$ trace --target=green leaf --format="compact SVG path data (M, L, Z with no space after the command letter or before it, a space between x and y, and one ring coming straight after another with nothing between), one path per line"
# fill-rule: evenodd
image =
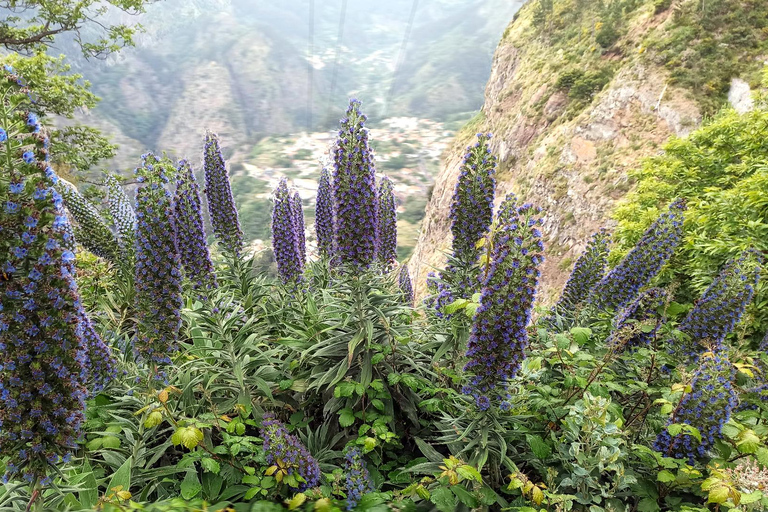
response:
M202 490L202 486L198 478L196 473L192 471L188 471L185 477L180 486L182 498L189 500L193 498Z
M201 459L201 465L203 469L207 472L217 474L220 472L220 466L219 462L214 459L206 457Z
M456 472L463 478L467 480L472 480L478 482L482 482L482 478L480 474L477 469L469 465L463 465L456 468Z
M101 438L102 442L102 447L105 448L114 449L119 448L120 444L120 439L116 437L112 436L106 436Z
M526 440L533 453L537 458L542 459L546 459L551 455L552 451L551 447L538 435L531 435L526 435Z
M663 483L667 483L675 481L676 479L675 475L671 472L667 470L663 470L658 473L657 478L658 481Z
M125 491L129 491L131 484L131 473L133 461L133 457L129 457L125 461L112 476L107 488L108 491L116 487L121 487Z
M760 446L760 439L753 430L749 429L743 431L739 437L739 441L737 443L737 448L740 453L748 454L752 454L756 452Z
M348 427L354 424L355 420L354 414L352 410L348 408L343 408L339 413L339 422L342 427Z
M667 426L668 434L669 432L670 436L674 437L682 433L683 429L683 425L675 423L676 424L671 424Z
M637 508L638 512L659 512L661 509L656 500L651 498L643 498L638 504Z
M582 327L573 327L570 331L574 339L579 345L583 345L587 343L592 333L591 329Z
M372 437L366 437L364 440L364 453L368 453L372 451L376 447L377 443L376 439Z
M79 500L82 508L88 510L94 508L99 498L98 487L93 471L89 463L86 458L83 465L82 470L85 477L78 492Z
M447 487L440 487L431 492L430 500L436 507L436 508L442 512L452 512L457 509L458 499Z
M451 490L458 498L463 504L469 507L474 508L479 506L479 501L467 490L461 485L455 485L450 487Z

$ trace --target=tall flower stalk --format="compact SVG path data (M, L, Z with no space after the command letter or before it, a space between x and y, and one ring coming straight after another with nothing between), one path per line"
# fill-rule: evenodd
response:
M117 232L117 239L120 247L121 257L124 261L132 262L135 240L136 218L132 204L125 191L114 175L107 174L104 180L104 184L107 190L107 199L108 209Z
M271 412L264 415L260 436L265 441L263 446L267 462L272 466L270 474L274 475L280 481L287 483L293 490L301 492L319 485L321 473L318 462L314 459L307 449L295 435L289 433L284 424L275 418Z
M667 292L659 288L652 288L641 293L636 299L620 312L614 320L614 327L605 344L619 352L644 345L649 345L654 339L661 325L661 316L660 311L666 303L669 297Z
M170 363L172 355L176 352L181 319L180 313L182 305L182 278L181 259L178 246L172 196L165 187L176 171L169 160L160 160L150 153L143 156L143 165L135 171L140 183L136 197L137 228L135 246L136 263L135 268L135 302L138 319L138 337L136 345L137 351L150 365L153 372L157 372L157 366ZM163 376L159 372L154 377Z
M543 246L537 226L541 224L540 209L527 204L517 208L513 214L508 208L489 239L491 244L487 266L483 271L480 305L475 314L466 354L468 360L464 370L471 373L470 381L463 391L473 396L480 410L489 409L493 398L500 398L506 407L506 383L515 376L524 358L524 352L528 346L527 326L530 320L540 271L538 267L543 260Z
M496 157L492 155L488 143L493 135L489 134L477 133L477 143L467 148L453 196L450 213L451 223L453 258L465 266L475 265L480 253L476 243L487 233L493 219L493 205L495 190L495 181Z
M27 110L29 92L16 72L7 64L0 73L0 180L0 301L0 457L8 458L3 481L20 476L38 486L47 485L49 466L68 460L80 436L84 415L88 370L87 354L80 315L81 308L77 285L74 279L74 253L66 247L72 244L69 225L62 198L55 188L59 180L49 163L49 142L36 115Z
M239 221L238 214L232 193L229 176L224 159L221 152L220 142L216 134L207 131L205 139L204 154L205 191L210 219L216 238L225 250L235 255L239 254L243 248L243 233Z
M670 205L668 211L664 213L649 227L635 246L613 269L594 286L594 290L587 303L603 310L618 309L624 307L637 297L643 287L647 286L669 260L682 239L684 212L686 208L684 200L678 199Z
M315 229L317 240L319 253L321 257L329 259L332 257L334 249L335 227L333 196L333 192L330 173L326 168L323 168L320 176L316 201L315 220Z
M724 352L705 352L699 359L699 364L691 385L691 391L685 395L668 421L667 425L678 424L686 424L696 428L701 436L701 441L689 433L685 432L673 435L666 429L659 433L653 447L665 456L688 460L691 465L697 459L705 458L708 451L722 435L722 428L728 421L733 410L737 404L737 394L732 384L735 377L735 370Z
M366 494L373 491L374 489L366 463L359 448L354 447L345 450L344 471L345 480L344 484L347 500L347 510L353 510L357 505L362 497Z
M296 235L296 241L298 245L300 259L302 267L306 264L306 233L302 201L298 191L295 191L291 196L291 201L293 213L293 219Z
M333 193L336 210L336 235L335 239L336 255L340 264L360 268L367 268L375 261L378 241L378 206L373 153L368 144L368 131L365 127L366 116L360 110L361 103L357 100L351 100L346 116L342 121L333 155L334 159Z
M206 298L208 293L217 287L217 281L207 244L202 211L202 205L198 185L192 168L188 161L182 160L178 163L177 174L177 187L174 199L174 211L177 229L177 238L181 261L186 275L201 298Z
M303 232L299 234L299 226L297 226L296 209L292 194L288 188L286 178L282 178L275 191L273 201L272 224L272 244L279 275L284 284L295 283L301 280L303 272L303 264L301 254L301 243L299 239L303 237Z
M759 279L762 259L761 255L756 250L746 250L738 257L728 262L694 306L680 325L678 329L687 335L688 341L679 346L678 342L670 340L671 348L676 352L681 350L689 356L696 356L707 347L714 348L719 347L741 318L747 306L751 301Z
M605 274L609 249L608 248L610 236L605 229L593 234L591 239L583 253L578 259L558 301L554 307L550 319L555 315L572 315L581 304L588 300L590 293Z
M96 208L78 192L74 185L60 178L57 189L64 199L65 206L77 223L74 235L81 245L93 253L114 263L118 262L119 248L117 239L110 229L107 223Z
M393 267L397 260L397 210L393 184L389 178L384 176L381 180L378 192L379 241L378 252L378 258L385 270L389 270Z
M404 299L407 304L412 306L414 301L414 292L412 282L407 265L402 264L398 276L398 280L399 288L402 294Z

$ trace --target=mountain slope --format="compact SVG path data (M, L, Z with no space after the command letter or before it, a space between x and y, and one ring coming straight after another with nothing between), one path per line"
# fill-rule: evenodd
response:
M581 0L529 1L509 26L495 54L481 114L469 124L446 155L432 195L410 267L423 295L426 273L445 264L443 251L450 247L449 207L464 149L477 131L493 131L492 148L499 157L497 199L512 191L524 200L541 206L546 210L545 226L547 257L543 269L544 300L561 288L574 261L591 233L606 225L613 203L632 187L625 173L672 135L684 136L700 123L703 113L711 113L726 99L733 79L738 86L757 85L759 73L768 54L768 12L757 0L713 2L700 12L701 1L617 0L600 4ZM724 64L738 61L738 67Z

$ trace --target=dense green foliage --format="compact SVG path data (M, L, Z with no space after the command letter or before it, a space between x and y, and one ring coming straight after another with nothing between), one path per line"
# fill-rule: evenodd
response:
M618 243L613 258L620 256L633 244L659 211L674 197L688 197L688 212L685 225L685 244L664 278L678 283L682 295L691 301L710 284L718 268L727 260L750 246L762 251L768 250L768 145L768 109L760 102L755 110L742 115L727 108L685 139L674 138L665 145L663 154L648 159L632 174L638 181L636 189L627 195L616 209ZM758 334L768 328L768 287L763 279L752 310L755 317L747 326Z

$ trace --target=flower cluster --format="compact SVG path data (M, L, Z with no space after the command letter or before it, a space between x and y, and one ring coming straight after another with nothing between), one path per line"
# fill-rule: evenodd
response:
M527 204L517 208L515 215L508 211L502 217L504 221L497 225L492 236L488 265L483 275L480 304L475 315L466 354L469 361L464 368L473 374L463 392L473 395L479 408L484 410L490 407L492 394L501 395L506 389L506 382L515 376L522 362L528 343L527 325L530 319L540 272L538 266L543 260L541 234L537 227L541 224L540 209Z
M708 352L702 354L699 360L699 367L694 376L690 393L686 394L668 421L667 425L678 424L688 424L698 429L701 435L701 442L688 433L682 432L673 437L666 428L659 434L654 444L654 449L666 456L689 460L692 465L695 459L705 457L707 451L721 435L722 426L729 420L732 411L737 404L737 394L732 384L735 374L735 370L724 353L715 353Z
M708 345L715 347L719 346L740 320L747 306L751 301L759 279L762 257L754 250L747 250L738 257L728 262L694 306L680 325L679 330L688 335L689 342L677 347L669 347L677 352L681 350L689 356L694 357Z
M135 171L140 184L136 197L136 209L137 225L135 245L135 302L139 326L139 334L136 347L140 355L153 365L170 363L170 356L175 352L181 321L180 311L182 306L182 271L177 239L177 231L171 194L165 187L175 170L170 161L157 159L152 153L142 155L143 165Z
M399 272L398 276L398 280L399 288L403 295L405 302L409 305L413 305L414 299L414 292L410 275L408 269L407 265L402 265Z
M619 351L650 344L654 339L661 325L661 315L659 311L666 303L668 299L668 294L665 290L658 288L652 288L641 293L636 299L620 312L614 320L614 329L606 340L606 344L614 349ZM643 325L650 326L651 330L643 329Z
M264 414L260 436L263 440L263 448L266 455L267 463L275 467L274 474L278 471L284 472L281 479L286 482L286 476L293 476L298 485L290 486L295 490L300 492L318 486L320 481L320 469L318 463L295 435L290 434L282 422L276 419L272 413Z
M334 162L333 193L336 216L335 256L340 264L363 268L373 263L376 258L378 242L378 210L375 177L374 157L368 143L368 132L364 125L367 118L360 110L361 103L357 100L351 100L346 116L341 122L341 126L333 153Z
M604 228L593 235L585 250L578 259L558 301L552 311L553 315L568 315L574 313L578 306L588 299L589 294L604 275L607 263L609 235Z
M325 258L330 258L333 254L335 231L335 226L332 185L329 171L323 167L318 184L318 189L316 203L315 229L318 243L318 247L320 255Z
M64 199L66 208L77 223L76 237L82 246L95 254L112 262L118 262L118 242L107 223L96 208L86 199L81 195L74 185L63 179L59 179L58 190Z
M299 281L303 273L303 264L301 254L301 248L303 233L299 233L295 203L288 188L286 178L282 178L274 194L272 217L272 245L279 274L283 283L291 283Z
M379 240L378 253L378 258L386 270L390 270L397 260L397 216L395 196L392 182L388 177L384 176L381 180L378 193Z
M622 308L636 298L641 289L649 284L667 262L682 239L683 223L683 213L686 209L685 200L679 199L671 204L668 211L659 216L646 231L631 251L604 277L595 285L587 303L604 310Z
M425 305L431 309L437 318L447 319L452 316L445 312L445 307L452 303L455 299L451 289L451 285L443 278L444 273L429 272L427 276L426 283L429 296L423 300ZM445 274L450 275L447 271Z
M83 332L82 333L84 339L87 352L87 364L89 371L88 391L91 395L95 395L117 376L117 362L114 358L110 350L103 341L95 329L92 322L83 309L80 313L80 319Z
M177 187L174 199L174 211L177 230L177 238L180 257L186 275L191 281L194 288L201 294L201 298L206 298L206 294L217 287L217 281L207 244L204 225L201 200L198 186L191 166L187 160L181 160L178 164Z
M345 490L347 497L347 510L353 510L361 499L363 495L374 490L368 470L360 449L355 447L347 449L345 453L344 467L345 483Z
M229 176L224 159L221 152L220 143L217 135L207 131L205 139L204 153L205 193L207 198L209 214L215 237L226 250L236 255L240 253L243 247L243 233L239 221L238 214L232 193Z
M306 264L306 232L302 202L299 192L295 190L291 196L291 203L293 214L293 220L295 228L296 237L296 241L298 245L300 259L302 267Z
M488 143L492 134L477 133L477 143L467 148L453 196L450 213L451 222L453 258L467 266L474 264L479 256L479 251L476 244L486 233L493 219L493 205L495 189L495 178L496 158L491 153Z
M115 176L108 174L105 177L104 184L107 190L107 199L108 209L117 232L117 238L121 251L121 255L125 261L132 261L135 241L136 218L134 210L129 198Z
M9 124L1 127L8 158L3 158L0 176L0 281L0 457L9 459L3 481L20 474L27 482L39 478L45 486L48 466L68 459L80 435L84 414L88 372L83 327L79 317L80 300L74 276L74 253L66 247L72 244L69 225L62 198L52 185L58 184L58 177L48 163L49 142L35 114L27 111L28 91L17 86L21 80L9 65L0 74L0 107L3 117Z

